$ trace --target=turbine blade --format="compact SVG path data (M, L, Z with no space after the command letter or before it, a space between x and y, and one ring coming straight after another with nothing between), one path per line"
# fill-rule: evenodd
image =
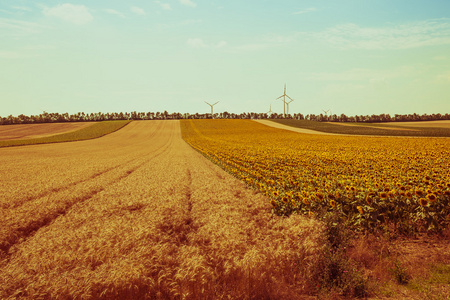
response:
M287 95L285 96L287 97L293 101L294 101L292 98Z

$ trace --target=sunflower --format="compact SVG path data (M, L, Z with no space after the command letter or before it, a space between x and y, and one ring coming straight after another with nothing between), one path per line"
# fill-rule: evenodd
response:
M282 200L283 202L287 204L288 204L289 200L288 197L284 196L283 195Z
M316 193L316 197L320 200L323 200L324 199L324 195L320 193Z
M424 194L422 190L418 189L416 189L415 192L416 195L420 197L424 195L422 194Z
M274 208L275 206L276 208L277 204L276 201L272 199L270 202Z
M427 206L428 202L425 198L420 198L419 201L421 206Z
M427 197L428 201L433 202L435 202L437 199L435 194L431 193L427 195Z
M412 197L412 193L409 191L408 190L405 194L405 196L409 199L413 198Z
M278 197L279 196L279 192L277 191L273 191L272 193L274 197Z
M380 194L380 198L385 199L389 196L388 195L386 192L381 192Z
M449 196L450 196L450 191L448 190L447 189L444 193L444 195Z
M364 212L362 207L360 206L358 206L356 207L360 214L363 214Z
M310 203L308 199L308 197L307 199L306 197L302 199L302 201L305 205L309 205Z
M373 201L373 200L370 194L366 196L366 201L368 205L372 205Z
M330 206L334 208L336 205L335 200L330 200Z

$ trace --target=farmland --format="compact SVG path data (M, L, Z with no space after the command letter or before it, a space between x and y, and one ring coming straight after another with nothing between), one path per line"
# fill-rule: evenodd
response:
M295 299L312 291L311 279L323 244L323 225L317 221L296 216L286 219L273 217L270 211L271 205L262 194L250 189L196 152L181 139L179 121L135 121L120 130L101 138L77 142L0 148L0 221L0 298L5 299L65 299L69 298L90 299L179 299L256 298Z
M450 139L415 139L372 137L326 136L297 134L272 128L250 121L218 120L212 121L183 121L184 138L195 148L235 176L269 197L275 212L280 215L289 215L294 212L311 216L332 213L338 214L342 220L357 229L369 230L393 228L404 233L427 231L438 231L447 227L450 220L450 180L449 176L450 156Z
M351 135L364 135L387 136L400 136L423 137L450 137L449 121L417 122L402 122L380 123L360 123L350 122L346 123L332 122L321 122L305 120L285 119L274 119L273 121L285 125L328 133Z
M89 123L58 123L9 125L0 127L0 147L5 147L27 145L55 143L77 141L97 138L118 130L129 123L131 121L125 120L118 121L112 121Z
M385 268L399 266L397 274L404 275L398 258L405 254L419 256L413 270L424 270L423 255L435 262L431 282L446 282L449 272L447 267L450 256L448 242L401 243L387 245L377 238L353 240L351 245L335 239L345 231L346 236L360 236L377 231L414 235L422 232L435 233L449 226L449 140L440 138L401 138L307 135L273 128L248 120L198 120L164 121L132 121L121 129L100 138L75 142L8 147L0 149L0 275L0 299L70 298L93 299L303 299L334 288L343 297L364 296L382 289L370 286L370 280L390 284L392 277Z

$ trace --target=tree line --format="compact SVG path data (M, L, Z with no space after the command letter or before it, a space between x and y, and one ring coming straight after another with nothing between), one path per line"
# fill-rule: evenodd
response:
M21 114L17 116L0 117L0 125L47 123L78 122L89 122L115 120L162 120L185 119L209 119L213 118L222 119L290 119L307 120L323 122L364 122L368 123L379 122L396 122L419 121L444 120L450 120L450 116L448 113L444 114L408 114L396 114L392 116L388 114L372 115L363 115L347 116L343 114L338 115L334 114L330 115L322 114L317 115L313 114L304 115L300 113L286 115L274 113L255 113L251 112L238 114L225 112L210 114L201 114L197 113L193 114L185 113L151 112L139 112L101 113L89 113L79 112L75 114L61 113L49 113L44 111L42 114L28 116Z

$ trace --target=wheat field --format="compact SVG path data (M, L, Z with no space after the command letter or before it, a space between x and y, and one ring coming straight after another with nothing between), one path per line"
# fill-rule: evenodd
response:
M273 217L268 199L216 166L190 147L181 137L179 121L135 121L118 131L98 139L68 143L26 146L0 149L0 299L9 299L243 299L304 299L312 289L309 281L323 246L323 224L297 216L289 218Z

